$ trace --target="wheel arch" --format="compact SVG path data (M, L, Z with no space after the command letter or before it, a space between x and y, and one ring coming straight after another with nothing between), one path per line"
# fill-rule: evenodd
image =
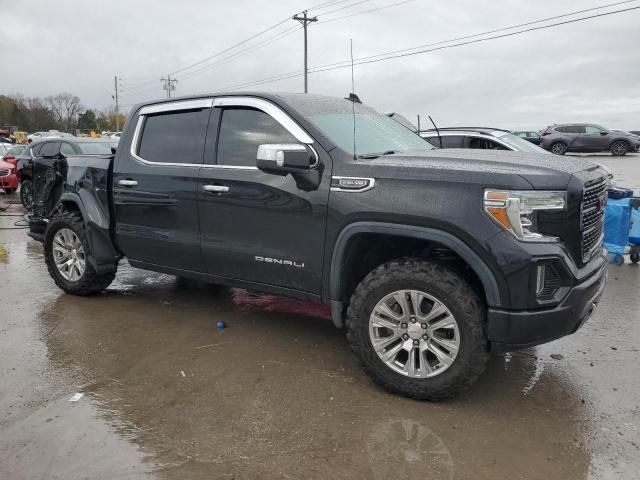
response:
M347 300L346 296L353 286L345 272L350 256L354 254L349 249L359 237L368 236L392 237L396 239L401 239L404 245L427 243L437 246L445 247L457 255L471 270L475 275L481 287L483 298L488 305L501 305L501 294L496 277L484 260L470 247L466 243L456 236L443 230L425 227L377 222L356 222L345 227L338 236L333 252L330 266L329 281L329 297L333 320L337 327L343 327L343 303Z
M70 192L66 192L61 195L54 210L63 209L69 211L77 211L81 216L87 232L89 245L92 256L90 260L96 271L102 272L116 269L117 263L121 256L112 241L110 231L110 220L101 207L97 199L91 195L80 195L82 191L80 193Z

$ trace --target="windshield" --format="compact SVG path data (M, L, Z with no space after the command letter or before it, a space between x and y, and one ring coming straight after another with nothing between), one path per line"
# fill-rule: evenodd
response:
M524 139L510 133L507 133L497 138L499 138L502 142L514 148L515 151L529 152L536 153L547 153L546 150L539 147Z
M111 142L82 142L78 144L82 153L82 154L93 155L109 155L112 153L111 150L112 147L117 147L117 143Z
M431 144L396 121L384 115L376 113L355 113L355 153L354 149L354 117L352 113L322 113L310 116L311 121L335 144L350 155L355 154L359 156L388 153L393 153L416 149L429 150L434 148Z

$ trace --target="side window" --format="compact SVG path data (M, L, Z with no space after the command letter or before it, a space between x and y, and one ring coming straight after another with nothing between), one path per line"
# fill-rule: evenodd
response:
M217 149L217 163L222 165L241 166L255 166L258 146L264 144L299 143L292 134L269 115L259 110L247 108L229 108L223 110Z
M60 153L60 142L46 142L41 148L37 156L45 157L54 156Z
M586 126L585 129L585 133L588 134L599 134L605 132L605 130L595 126Z
M64 142L61 144L60 153L61 153L65 155L75 155L76 153L71 144Z
M567 128L569 127L557 127L554 129L556 132L563 133L568 133Z
M43 145L44 144L38 143L31 147L31 155L35 157L36 156L38 156L39 152L41 149Z
M579 134L584 133L585 133L585 128L582 126L577 125L567 126L566 129L567 133Z
M442 144L443 148L463 148L463 136L450 136L442 136ZM437 137L435 137L435 143L439 148L439 141Z
M197 164L203 161L205 139L210 109L166 112L147 116L145 120L141 138L138 145L138 156L145 160L152 162L175 163L188 163Z

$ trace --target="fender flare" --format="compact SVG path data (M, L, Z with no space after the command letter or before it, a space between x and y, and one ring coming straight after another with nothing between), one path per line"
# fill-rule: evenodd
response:
M433 241L445 245L461 257L473 270L479 278L483 286L488 306L501 305L501 296L498 284L492 271L476 252L460 239L452 234L442 230L426 227L377 222L356 222L345 227L338 236L332 256L329 281L329 297L331 301L333 319L337 326L342 326L342 319L337 317L341 312L340 292L343 286L340 266L342 263L346 247L352 237L361 233L375 233Z
M111 239L110 228L110 220L99 207L96 199L91 194L83 195L73 192L65 192L60 197L57 203L56 207L61 206L65 203L72 203L77 207L81 214L87 231L87 235L92 255L89 260L98 273L115 270L118 261L121 257ZM89 193L82 190L79 193Z

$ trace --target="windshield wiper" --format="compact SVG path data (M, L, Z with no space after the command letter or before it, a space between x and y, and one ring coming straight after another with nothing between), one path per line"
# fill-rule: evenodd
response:
M365 159L374 159L380 157L378 156L391 155L397 153L398 153L398 151L392 150L382 152L378 153L374 153L358 155L357 159L358 158Z

